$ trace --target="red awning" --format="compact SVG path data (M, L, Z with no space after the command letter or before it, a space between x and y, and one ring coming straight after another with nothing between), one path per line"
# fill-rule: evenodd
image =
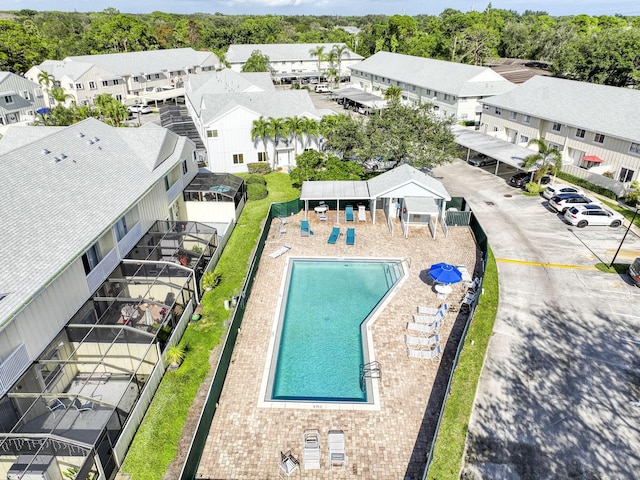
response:
M587 162L602 163L603 161L602 159L595 155L585 155L584 157L583 155L583 160Z

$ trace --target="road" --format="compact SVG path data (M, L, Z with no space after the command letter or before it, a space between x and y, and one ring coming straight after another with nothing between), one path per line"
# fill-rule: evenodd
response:
M546 207L543 197L528 197L505 183L508 171L500 178L483 169L456 162L434 169L432 174L443 182L451 195L465 197L485 230L498 264L500 296L497 318L480 379L466 441L465 470L467 478L510 479L573 478L577 479L636 478L640 469L640 409L634 402L640 401L640 363L638 356L640 345L640 291L626 275L606 274L592 268L597 262L611 262L626 228L590 227L579 229L568 225ZM640 255L640 239L630 232L616 261L627 262Z

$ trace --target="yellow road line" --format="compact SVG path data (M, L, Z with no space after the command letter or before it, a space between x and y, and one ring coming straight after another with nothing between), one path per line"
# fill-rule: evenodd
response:
M572 265L558 264L535 262L518 260L510 259L496 258L497 262L518 264L532 266L551 268L579 269L584 270L598 270L593 266L584 266Z

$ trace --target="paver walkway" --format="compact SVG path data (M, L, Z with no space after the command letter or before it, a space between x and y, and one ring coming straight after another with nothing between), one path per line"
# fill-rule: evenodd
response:
M348 226L356 226L356 246L346 246L343 234L335 245L327 244L327 239L336 219L336 211L329 211L329 221L321 222L313 212L309 213L310 226L315 235L301 238L299 228L304 212L288 217L287 234L280 234L278 221L273 222L247 308L217 411L212 423L196 479L248 479L277 478L280 451L290 450L300 460L303 430L310 428L319 428L321 436L321 470L300 472L300 478L387 479L422 479L428 446L432 436L456 345L456 333L464 322L464 315L451 312L441 332L446 352L440 364L408 358L404 338L407 322L418 305L440 305L427 279L428 266L439 261L465 265L473 272L478 252L470 230L465 227L450 228L447 239L440 230L435 241L426 228L414 228L407 239L401 236L398 223L393 238L380 211L376 224L357 222L341 223L342 231ZM258 402L272 326L287 255L298 256L380 257L411 259L408 278L371 327L376 358L382 365L382 378L379 382L380 407L377 411L341 410L322 408L259 408ZM346 435L347 468L342 471L328 470L327 434L329 429L343 429ZM293 248L286 254L274 260L267 255L285 244ZM463 296L461 283L448 298L456 302ZM320 287L309 295L323 295Z

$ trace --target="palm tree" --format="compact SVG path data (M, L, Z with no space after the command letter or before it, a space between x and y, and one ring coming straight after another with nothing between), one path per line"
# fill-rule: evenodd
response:
M336 72L336 68L337 54L335 50L331 50L325 55L324 59L329 65L327 69L327 75L328 83L333 85L335 87Z
M287 127L283 119L279 118L269 117L268 122L269 135L273 144L274 150L273 163L273 167L274 171L278 163L277 152L277 144L279 139L286 139L288 135Z
M258 140L262 140L264 148L265 153L267 156L267 163L268 159L267 146L268 142L271 138L270 133L270 122L260 115L259 119L253 121L252 126L251 134L252 140L256 144Z
M303 119L299 117L295 116L294 117L286 118L284 122L289 134L293 137L294 147L294 153L297 157L298 152L297 151L298 142L298 138L302 137L303 131Z
M384 98L387 100L400 100L402 91L403 90L399 87L394 85L390 85L384 92Z
M539 139L533 139L529 141L528 146L535 145L538 147L538 153L527 156L523 162L522 168L526 171L534 165L540 165L533 179L538 181L538 185L541 186L542 177L550 171L555 176L562 166L562 154L556 147L552 147L542 138Z
M49 93L52 87L56 85L56 81L54 76L43 70L37 75L38 82L43 88L43 89L47 94L47 98L50 98Z
M50 98L54 100L57 104L66 104L67 100L71 100L74 99L73 95L65 93L64 89L62 87L54 86L50 91Z
M315 48L310 50L309 51L309 55L310 53L311 57L316 57L317 59L318 82L320 82L321 70L321 62L323 61L324 57L324 46L320 45Z
M305 139L303 143L305 151L309 146L311 137L313 136L315 140L316 144L318 144L319 136L319 124L316 120L306 117L302 117L302 130Z
M342 79L342 70L341 66L343 54L348 48L346 44L341 44L343 45L334 45L332 50L335 54L337 63L338 78L338 85L340 82L341 77Z

